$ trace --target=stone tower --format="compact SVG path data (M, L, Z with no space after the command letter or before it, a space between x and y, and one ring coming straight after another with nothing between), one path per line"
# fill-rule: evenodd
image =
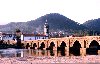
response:
M44 25L44 35L48 36L49 38L49 26L47 22L47 19Z

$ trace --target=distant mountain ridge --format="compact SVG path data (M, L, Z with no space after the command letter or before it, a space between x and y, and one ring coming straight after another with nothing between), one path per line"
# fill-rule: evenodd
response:
M88 28L82 25L78 25L80 24L76 22L58 13L49 13L51 14L47 14L38 18L35 20L33 20L25 22L16 22L18 23L12 22L5 25L0 25L0 31L4 31L5 32L9 31L14 32L15 29L18 28L22 31L26 33L31 33L36 31L41 32L43 32L43 28L44 24L46 21L47 20L50 27L50 31L52 32L53 31L66 31L70 32L73 31L71 32L81 30L85 30Z
M93 33L100 34L100 18L96 19L89 20L84 23L82 24L93 32Z

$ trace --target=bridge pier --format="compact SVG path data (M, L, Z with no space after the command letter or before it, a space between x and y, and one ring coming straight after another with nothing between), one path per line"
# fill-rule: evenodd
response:
M86 48L80 48L80 55L82 56L86 56Z

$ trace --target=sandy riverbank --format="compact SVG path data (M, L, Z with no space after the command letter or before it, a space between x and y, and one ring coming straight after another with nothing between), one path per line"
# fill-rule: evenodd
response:
M80 63L80 64L83 63L100 63L100 56L96 55L98 56L94 55L91 55L87 56L83 56L85 57L78 56L64 57L46 57L48 56L42 57L18 57L14 58L16 57L12 58L0 58L0 64L33 64L40 63L38 64L43 63L77 63L75 64Z

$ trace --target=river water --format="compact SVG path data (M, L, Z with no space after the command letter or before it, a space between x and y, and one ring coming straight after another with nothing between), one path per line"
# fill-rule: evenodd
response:
M40 50L26 49L13 49L9 48L11 49L1 49L0 52L0 58L9 57L27 57L32 56L30 57L34 56L32 57L36 56L40 57L38 56L55 56L59 57L64 56L73 56L75 55L68 52L70 51L66 51L64 52L53 50L55 51L45 50ZM98 50L98 55L100 55L100 50ZM84 53L84 52L83 51L83 53ZM81 56L81 55L80 54L80 56Z

